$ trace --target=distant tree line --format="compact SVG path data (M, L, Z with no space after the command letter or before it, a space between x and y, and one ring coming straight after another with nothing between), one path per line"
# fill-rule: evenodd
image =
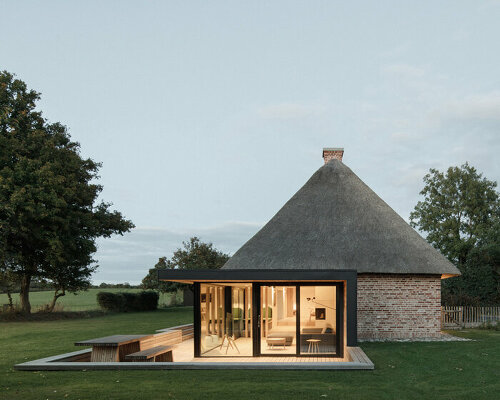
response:
M141 285L133 285L127 282L121 283L107 283L103 282L98 285L92 285L92 288L100 288L98 289L107 288L141 288Z
M90 277L97 267L96 261L92 257L96 250L96 238L126 233L135 226L117 211L111 210L111 204L97 200L103 188L97 183L100 163L81 156L79 144L71 139L66 127L59 123L49 123L35 107L41 95L4 70L0 75L0 289L7 293L12 306L11 292L19 289L21 309L24 313L31 313L29 294L32 287L50 285L54 291L53 299L48 306L49 311L54 309L57 299L69 292L84 290L90 287Z
M475 168L466 163L460 167L450 167L445 173L432 168L424 178L425 185L420 194L425 198L418 202L410 217L411 225L427 235L427 240L453 263L461 271L461 276L442 280L442 302L446 305L500 305L500 205L499 194L496 190L497 183L484 178Z

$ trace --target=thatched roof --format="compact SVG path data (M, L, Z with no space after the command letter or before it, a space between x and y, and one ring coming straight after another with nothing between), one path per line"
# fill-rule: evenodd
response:
M320 168L309 180L281 209L268 223L236 252L222 269L352 269L362 273L435 274L459 274L458 269L428 243L344 164L338 160L332 160Z

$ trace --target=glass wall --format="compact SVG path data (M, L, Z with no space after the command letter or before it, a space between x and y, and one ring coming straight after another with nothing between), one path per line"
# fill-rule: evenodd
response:
M337 308L336 301L336 286L300 286L300 354L328 354L336 352L336 334L337 330L336 321Z
M252 340L251 284L234 284L230 285L214 283L200 285L200 307L201 319L200 351L202 356L249 356L253 355Z
M296 354L296 291L295 286L261 286L261 301L260 324L261 341L260 346L261 350L261 354Z

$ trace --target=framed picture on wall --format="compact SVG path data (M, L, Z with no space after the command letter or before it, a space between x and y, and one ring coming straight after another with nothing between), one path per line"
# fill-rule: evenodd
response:
M318 320L325 320L326 318L326 309L324 308L315 308L315 319Z
M208 294L202 293L201 296L201 303L206 303L208 298L209 303L210 302L212 301L212 295L210 294L206 295Z

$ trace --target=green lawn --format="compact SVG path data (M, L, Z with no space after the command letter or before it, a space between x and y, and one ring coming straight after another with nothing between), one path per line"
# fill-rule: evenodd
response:
M375 364L375 371L246 371L242 370L212 371L129 371L31 372L14 371L12 366L17 363L75 350L74 341L118 333L148 333L160 328L191 322L192 314L191 308L179 307L147 313L115 314L87 319L40 322L16 322L0 323L0 399L129 399L147 398L166 399L358 399L496 399L500 393L500 331L470 330L459 332L461 336L476 339L471 342L406 343L364 343L362 347Z
M108 288L104 289L90 289L86 291L79 292L75 295L70 293L58 299L57 304L61 306L63 311L86 311L99 309L96 299L97 293L102 291L111 292L137 292L142 290L140 289L125 289ZM34 311L35 311L40 307L49 303L53 297L53 292L49 291L44 291L40 292L30 292L30 302ZM171 293L160 294L159 304L164 304L169 302L172 295ZM8 304L8 299L6 294L0 294L0 304ZM14 293L13 298L14 303L19 303L19 295Z

